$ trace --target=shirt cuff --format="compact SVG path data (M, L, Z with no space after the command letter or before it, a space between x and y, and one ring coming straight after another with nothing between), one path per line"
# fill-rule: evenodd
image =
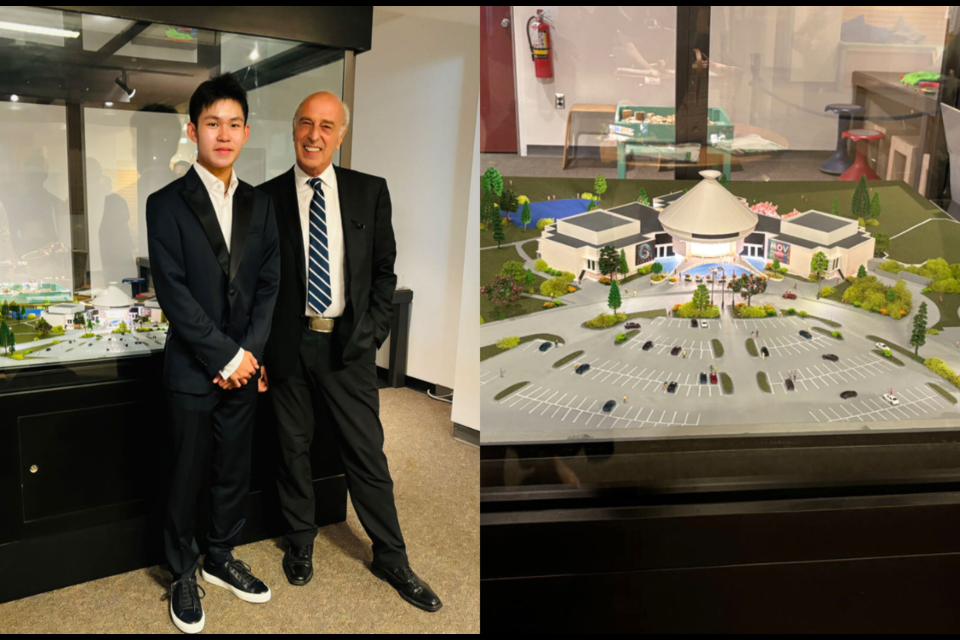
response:
M222 378L227 379L234 373L241 363L243 359L244 351L241 347L238 352L234 357L220 372Z

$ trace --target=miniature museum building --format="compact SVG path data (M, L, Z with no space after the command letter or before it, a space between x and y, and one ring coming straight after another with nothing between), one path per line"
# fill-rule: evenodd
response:
M598 278L600 250L606 245L624 251L633 268L664 258L679 256L679 263L670 271L679 274L702 265L726 264L760 274L763 261L778 260L794 274L808 276L813 255L820 250L827 255L829 267L825 277L853 275L873 257L875 239L861 229L856 221L811 210L789 218L759 215L748 207L745 200L732 194L717 180L721 172L708 170L700 172L704 179L686 193L678 192L654 199L654 207L632 203L605 210L599 209L561 219L545 228L540 240L538 255L552 268L573 273L579 277Z
M86 305L69 303L53 305L42 311L41 318L46 319L51 327L60 327L69 328L73 326L76 313L82 313L86 311Z

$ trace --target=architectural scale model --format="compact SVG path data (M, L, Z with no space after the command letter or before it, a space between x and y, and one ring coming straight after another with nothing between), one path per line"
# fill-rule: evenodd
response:
M536 178L505 178L490 169L483 179L481 273L481 401L483 442L528 442L745 433L775 433L956 427L960 389L960 248L935 238L953 236L959 223L934 206L914 198L902 183L820 185L810 196L798 194L796 183L743 183L743 190L764 199L750 201L720 181L719 171L703 171L697 184L648 199L655 182L596 180L594 193L583 193L583 179L552 179L547 197L531 200L521 192L543 193ZM777 200L797 204L789 214L779 216Z

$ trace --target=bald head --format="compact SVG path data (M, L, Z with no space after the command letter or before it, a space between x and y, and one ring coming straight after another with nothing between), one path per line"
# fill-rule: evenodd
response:
M348 108L337 95L326 91L322 91L311 94L302 100L298 106L293 118L293 123L294 129L296 129L298 120L305 107L310 103L318 102L323 103L329 102L334 103L340 108L341 116L340 120L341 124L339 134L345 132L349 124L350 118L350 113Z

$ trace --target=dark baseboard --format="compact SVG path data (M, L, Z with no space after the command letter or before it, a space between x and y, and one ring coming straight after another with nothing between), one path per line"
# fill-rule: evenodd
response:
M563 154L563 145L527 145L527 156L554 157L562 158ZM581 146L571 146L568 152L568 158L577 159L600 159L600 146Z
M408 375L405 378L405 382L404 386L420 392L426 394L428 391L436 395L436 384L424 381ZM377 372L379 383L378 388L388 388L387 382L388 378L388 369L377 366Z
M478 430L455 423L454 424L453 435L454 439L467 444L479 447L480 445L480 433Z

